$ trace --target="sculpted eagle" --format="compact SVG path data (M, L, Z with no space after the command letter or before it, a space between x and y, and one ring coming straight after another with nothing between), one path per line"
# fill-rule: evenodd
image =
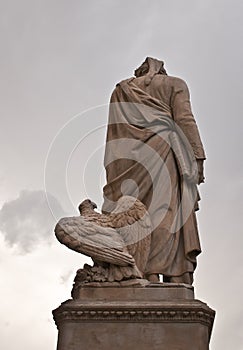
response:
M145 207L139 200L129 196L123 196L118 201L115 210L109 214L102 214L95 211L97 207L95 203L88 199L84 200L79 206L80 216L63 218L58 223L55 229L55 233L58 240L69 248L77 252L91 257L94 260L96 271L99 266L105 275L104 280L111 281L119 281L132 278L143 278L150 249L151 229L151 223L149 215Z

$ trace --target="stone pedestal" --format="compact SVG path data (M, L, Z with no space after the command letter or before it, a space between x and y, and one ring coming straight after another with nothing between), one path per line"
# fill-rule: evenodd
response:
M65 302L53 312L54 318L59 332L57 350L63 350L169 350L208 350L210 338L215 312L204 303L194 299L193 287L185 284L157 283L142 287L86 287L80 288L74 299Z

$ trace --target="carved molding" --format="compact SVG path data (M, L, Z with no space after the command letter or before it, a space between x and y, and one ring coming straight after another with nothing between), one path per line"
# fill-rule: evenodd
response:
M172 323L176 322L181 323L199 323L209 327L209 334L211 331L215 315L215 312L204 303L198 302L198 305L185 305L177 307L171 305L163 306L159 305L151 307L147 305L141 306L122 305L116 306L93 306L84 305L77 307L63 304L57 309L53 311L54 320L58 328L65 322L134 322L163 322Z

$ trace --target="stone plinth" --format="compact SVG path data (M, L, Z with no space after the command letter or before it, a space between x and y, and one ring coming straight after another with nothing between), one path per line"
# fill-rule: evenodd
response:
M75 299L62 303L60 307L53 311L54 319L59 330L57 350L64 350L137 350L208 350L210 338L215 312L204 303L194 299L193 287L182 284L174 284L158 283L143 287L132 288L102 287L95 287L81 288Z

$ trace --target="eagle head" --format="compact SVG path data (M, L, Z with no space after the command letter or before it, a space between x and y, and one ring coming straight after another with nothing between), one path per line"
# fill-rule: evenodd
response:
M89 211L91 210L92 211L97 208L97 207L96 203L93 202L89 199L84 199L86 200L82 201L78 207L79 211L81 215L84 214L85 211L89 210Z

